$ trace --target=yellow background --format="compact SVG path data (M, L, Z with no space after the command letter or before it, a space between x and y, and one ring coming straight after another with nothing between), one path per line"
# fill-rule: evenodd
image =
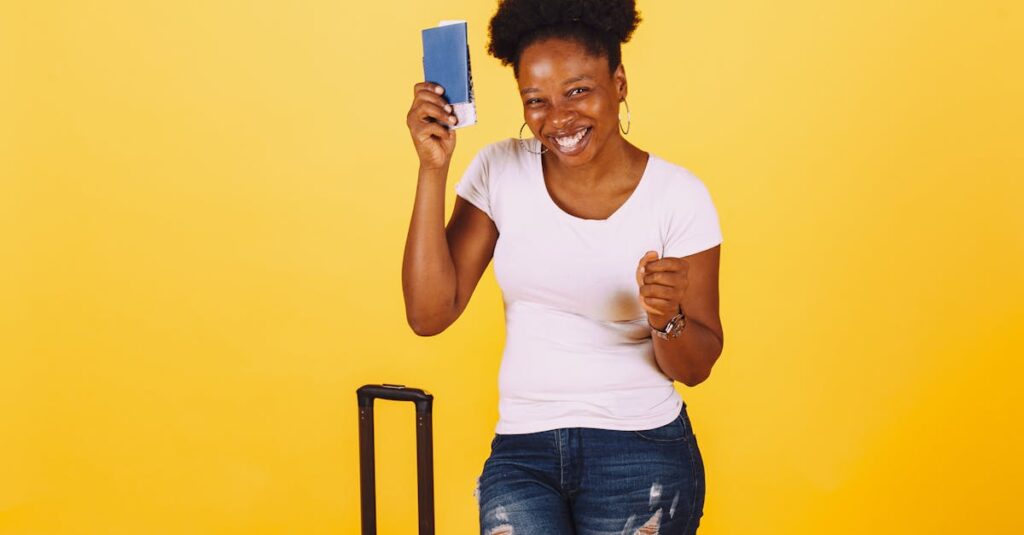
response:
M8 2L0 9L0 534L187 534L357 533L359 524L355 389L363 383L406 383L435 394L437 526L440 534L472 534L478 528L473 490L496 422L496 375L504 336L500 294L489 268L463 318L437 338L417 338L405 324L400 279L403 246L415 189L416 158L403 120L421 72L419 30L446 18L468 18L480 125L461 130L447 192L480 146L516 134L522 115L511 71L484 53L493 2L133 2ZM716 200L724 235L721 282L726 348L709 381L693 389L682 387L707 464L708 490L702 534L1020 533L1024 443L1020 429L1024 307L1023 9L1018 1L675 2L640 1L644 21L624 50L633 119L629 140L700 175ZM377 404L380 533L415 532L415 463L411 405Z

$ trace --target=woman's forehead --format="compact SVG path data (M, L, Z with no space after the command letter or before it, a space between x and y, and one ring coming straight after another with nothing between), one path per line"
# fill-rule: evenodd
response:
M526 90L532 86L553 84L561 85L578 81L581 76L597 81L608 78L607 59L593 54L580 44L574 41L562 39L547 39L530 44L519 56L518 81L522 89Z

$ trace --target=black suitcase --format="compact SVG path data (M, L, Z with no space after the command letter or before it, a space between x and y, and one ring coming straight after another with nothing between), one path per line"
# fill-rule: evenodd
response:
M434 535L433 457L432 452L432 395L420 389L406 387L402 385L382 384L384 385L365 385L357 389L359 412L360 470L362 535L376 535L376 527L374 426L373 401L377 398L398 401L409 401L415 404L417 439L418 508L420 535Z

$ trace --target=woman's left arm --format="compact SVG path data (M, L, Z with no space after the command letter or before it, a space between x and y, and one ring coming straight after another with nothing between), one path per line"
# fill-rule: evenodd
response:
M637 278L641 303L647 312L650 325L660 330L665 328L669 320L681 310L685 313L686 325L675 339L667 340L652 336L657 364L668 377L693 387L709 378L711 369L723 350L724 338L719 312L718 276L721 245L683 258L668 257L657 259L657 252L651 251L641 259L637 269Z

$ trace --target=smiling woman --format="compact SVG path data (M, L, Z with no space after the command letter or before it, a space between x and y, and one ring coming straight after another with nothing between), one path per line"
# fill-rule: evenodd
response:
M445 186L457 134L442 124L455 124L441 86L417 83L407 121L420 161L416 199L402 267L407 318L415 333L426 336L442 332L460 316L491 259L505 303L506 341L499 377L499 418L491 452L478 482L481 533L641 533L694 534L702 516L705 489L703 462L683 400L673 386L675 380L694 387L707 378L724 345L718 295L719 250L722 239L717 213L707 188L692 172L628 143L627 80L620 49L641 21L632 0L503 0L491 22L489 52L514 70L525 121L534 137L497 141L478 152L456 185L456 204L446 228L443 223ZM620 107L627 107L625 124L619 119Z

